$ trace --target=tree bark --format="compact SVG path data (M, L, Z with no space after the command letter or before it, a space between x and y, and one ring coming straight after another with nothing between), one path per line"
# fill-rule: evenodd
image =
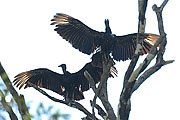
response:
M24 96L22 95L18 95L18 94L12 85L10 80L7 75L4 69L1 64L0 62L0 73L1 77L5 84L8 90L9 92L10 90L10 92L18 106L18 109L20 113L23 120L30 120L30 115L24 99Z

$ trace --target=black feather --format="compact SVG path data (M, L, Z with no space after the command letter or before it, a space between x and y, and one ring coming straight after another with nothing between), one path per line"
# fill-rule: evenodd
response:
M21 89L24 85L25 86L24 88L30 87L32 86L28 86L28 82L30 82L42 88L45 88L57 93L65 97L65 99L74 100L79 100L84 99L83 92L89 90L90 88L89 82L88 81L84 75L84 72L87 71L91 75L94 80L95 83L97 83L101 80L101 76L103 71L102 65L102 61L103 60L99 59L101 56L100 54L96 54L95 53L96 57L93 57L92 62L91 62L87 63L82 69L77 72L73 73L66 71L66 68L65 63L63 67L61 66L63 70L64 74L61 74L57 73L45 68L41 68L32 70L25 72L23 72L15 76L15 80L13 81L14 85L15 85ZM96 61L101 66L96 66L95 62L94 64L93 62ZM111 72L109 76L112 77L113 75L112 76ZM98 58L97 60L94 59Z
M73 47L84 53L89 55L95 51L100 45L103 52L112 53L114 59L118 61L131 59L134 54L136 47L136 45L137 33L130 34L121 36L117 36L111 33L111 30L109 26L109 20L105 20L105 24L106 28L105 27L105 32L99 32L95 30L92 29L80 21L72 17L65 14L59 13L54 17L57 19L52 19L53 22L52 25L56 24L56 26L55 30L58 34L71 43ZM157 36L151 38L155 39L151 41L156 41L159 37L158 35L150 34L139 34L140 41L143 41L149 37L147 36ZM151 46L148 43L142 46L146 48L142 48L147 51L142 53L146 53L150 50ZM68 21L64 23L63 22L63 21Z

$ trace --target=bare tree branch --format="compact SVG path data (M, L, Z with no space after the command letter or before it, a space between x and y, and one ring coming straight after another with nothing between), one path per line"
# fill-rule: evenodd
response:
M102 57L103 61L103 75L102 73L100 84L99 83L98 88L95 88L94 85L92 77L87 73L89 72L86 72L84 73L86 78L87 78L92 88L95 93L94 100L93 98L92 105L92 110L94 114L94 108L96 104L96 101L97 95L101 101L103 105L106 110L108 116L107 118L111 120L115 120L116 118L116 116L112 107L109 101L108 102L107 86L107 82L109 75L110 69L112 65L112 61L106 56L110 56L108 55L107 55L104 53Z
M141 84L150 76L159 70L161 67L170 63L173 63L175 61L173 60L169 60L171 61L166 61L160 64L156 64L147 70L139 77L134 86L132 90L132 92L133 92L138 89Z
M124 83L123 88L121 93L119 102L118 107L118 120L126 120L128 119L131 107L130 97L131 95L131 91L134 85L136 79L134 79L130 81L129 79L133 77L131 77L137 62L139 58L139 54L140 54L142 49L141 42L139 40L139 34L137 34L137 45L134 58L132 59L130 64L125 74L124 81ZM144 33L145 29L145 22L146 24L145 14L148 0L140 0L138 1L139 7L139 18L138 29L138 33Z
M146 21L145 14L148 0L139 0L138 3L139 7L138 5L139 11L139 16L138 29L138 33L144 33L145 29ZM137 34L137 47L135 53L135 55L131 61L131 62L125 74L124 81L125 82L128 80L132 73L139 58L139 55L141 52L142 47L140 42L139 39L139 34Z
M128 119L130 110L130 97L133 92L150 76L157 71L163 66L173 62L174 60L165 61L164 62L163 57L165 50L166 42L166 35L164 31L164 28L162 18L162 11L165 5L167 4L168 0L165 0L160 7L157 7L157 5L153 5L153 9L156 13L158 21L158 26L160 34L160 38L159 38L151 49L149 53L142 63L139 66L131 75L128 81L126 81L126 84L124 84L123 90L120 97L119 111L120 118L118 115L118 119L120 119L124 120ZM139 78L138 77L140 74L140 73L144 71L151 61L157 54L156 64L144 72ZM159 50L157 52L157 47L160 46ZM136 81L137 78L139 79Z
M165 6L169 0L164 0L164 1L159 8L158 6L157 8L157 6L155 3L152 8L153 10L153 12L154 10L157 16L158 24L159 31L161 36L162 35L165 34L164 29L163 21L162 16L162 11Z
M107 118L107 114L106 113L98 104L95 104L94 107L98 110L98 114L104 119L106 119ZM90 101L92 107L92 105L93 101Z
M164 0L164 1L159 8L158 6L157 8L157 4L153 5L152 9L156 12L158 22L158 26L160 34L160 37L156 44L155 43L154 47L160 46L159 50L157 54L157 57L156 64L147 70L140 76L136 82L132 91L133 92L138 89L139 86L151 75L157 71L163 66L174 62L174 60L170 60L166 61L163 60L163 55L165 51L165 47L167 42L166 37L166 32L165 34L164 29L162 15L162 11L166 4L167 4L168 0Z
M117 119L116 118L116 116L112 107L108 99L107 88L107 82L109 75L110 69L112 65L112 61L109 59L109 55L104 54L102 57L103 63L103 73L101 77L101 80L100 85L102 81L102 87L100 89L99 94L98 96L106 110L108 114L108 119L113 120ZM99 89L99 86L98 87Z
M144 33L145 29L146 21L145 15L147 6L148 0L138 0L139 15L138 31L138 33Z
M118 120L128 120L130 111L131 109L131 103L130 99L133 92L138 89L141 84L150 76L156 72L163 66L174 62L174 60L170 60L166 61L163 58L167 41L166 38L166 34L164 31L163 21L162 16L162 11L167 3L168 1L169 0L164 0L160 7L157 7L157 5L153 5L153 9L156 13L158 22L158 26L160 35L160 37L156 42L144 60L138 67L136 70L135 67L138 60L142 50L142 41L139 40L139 34L137 34L137 44L135 54L125 74L124 79L124 83L122 91L120 95L120 98L118 106ZM95 107L98 111L98 114L104 119L116 120L116 116L112 107L108 99L107 86L107 82L109 75L111 65L112 67L112 62L107 56L104 52L102 57L103 63L103 73L101 77L101 80L97 88L91 75L86 71L84 73L85 76L89 82L91 87L93 90L95 94L93 101L89 101L91 102L92 109L92 113L89 112L84 106L79 103L75 101L68 101L60 100L47 94L46 92L35 85L29 82L27 84L33 87L41 93L46 96L50 99L56 102L58 102L77 109L87 115L84 119L85 120L98 120L98 119L95 114L94 109ZM18 105L19 110L23 120L29 120L30 116L23 97L22 95L19 96L13 87L3 68L0 63L0 73L2 78L8 89L11 93L15 100ZM145 16L147 5L148 0L138 0L139 4L139 16L138 29L138 33L144 33L145 30L146 20ZM1 101L4 107L9 114L10 118L14 117L15 115L14 120L18 119L17 118L17 117L12 110L12 108L6 103L5 98L2 91L0 89L0 93ZM147 70L144 73L144 71L150 63L156 56L157 56L155 65L151 67ZM103 110L96 102L97 96L100 99L106 111ZM140 76L141 72L143 74ZM159 47L159 49L156 48Z
M5 96L1 90L0 91L0 100L4 108L8 113L11 120L18 120L17 116L16 115L12 109L12 107L6 102L5 97Z
M98 89L97 89L94 81L90 74L89 74L87 70L86 72L85 70L84 75L88 81L90 85L90 86L93 90L95 94L94 99L93 97L93 101L90 101L92 108L92 112L94 117L95 117L95 113L94 108L96 103L96 99L98 94L97 91L98 93Z
M18 106L18 109L20 113L23 120L30 120L30 115L27 107L25 103L24 96L22 95L19 96L18 94L12 85L10 80L7 75L4 69L1 64L0 62L0 73L1 77L5 84L8 90L9 92L10 90L10 92Z
M68 101L60 100L54 97L53 97L46 93L46 92L35 85L29 82L28 81L28 85L33 87L34 88L42 94L49 98L50 99L55 102L58 102L66 105L77 109L81 111L85 114L86 114L89 119L91 118L93 120L94 116L83 106L79 103L75 101ZM98 120L96 117L95 120Z

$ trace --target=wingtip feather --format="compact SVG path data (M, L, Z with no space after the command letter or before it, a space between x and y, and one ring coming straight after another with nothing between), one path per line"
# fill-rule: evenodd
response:
M69 18L70 16L64 14L60 14L60 12L58 15L57 13L51 21L52 21L54 22L50 24L52 25L59 24L68 24L69 22Z
M24 73L21 73L15 76L15 80L13 81L14 85L16 85L17 88L18 86L20 90L29 79L31 76L31 75L26 72L22 72Z
M117 70L113 65L110 69L111 74L112 72L117 78L118 74L117 76L118 72Z
M69 22L60 21L56 21L56 22L51 23L51 25L55 25L62 24L68 24Z
M152 45L154 45L157 40L158 40L160 36L155 34L150 34L152 33L148 34L148 37L144 40L147 42L151 44Z

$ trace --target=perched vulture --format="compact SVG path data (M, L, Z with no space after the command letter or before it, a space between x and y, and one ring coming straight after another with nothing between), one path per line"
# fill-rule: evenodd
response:
M124 61L132 58L135 52L136 46L137 33L130 34L122 36L117 36L113 34L112 33L109 24L109 20L105 18L105 32L99 32L90 28L79 20L72 17L68 15L61 13L57 13L52 20L51 26L52 25L56 25L55 31L64 39L70 43L75 48L84 53L89 55L99 48L101 48L101 52L102 51L108 54L112 52L113 59L117 60L118 61L122 60ZM159 35L151 34L139 34L140 41L142 41L142 48L143 46L142 54L146 54L150 49L155 42L159 37Z
M96 54L94 54L91 62L87 63L82 69L77 72L73 73L66 71L66 66L67 65L63 64L58 67L62 67L63 74L61 74L57 73L45 68L41 68L28 71L27 72L23 72L15 76L15 80L13 81L14 85L20 89L25 85L24 89L31 86L28 86L28 82L34 84L39 87L48 89L61 95L65 97L65 100L79 100L84 99L84 97L83 92L89 90L90 88L90 86L88 81L84 75L84 72L87 71L91 76L94 80L95 83L97 83L101 80L101 76L104 68L95 66L94 65L93 61L98 61L93 59L97 59L100 54L98 53ZM111 71L109 74L109 77L113 77L113 72L115 76L117 73L116 68L112 64Z

